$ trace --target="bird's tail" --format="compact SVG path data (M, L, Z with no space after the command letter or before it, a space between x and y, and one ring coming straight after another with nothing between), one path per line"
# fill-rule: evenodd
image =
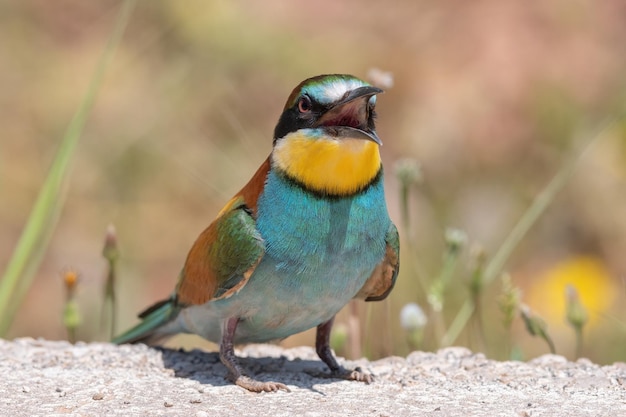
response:
M136 343L145 343L149 345L155 344L179 332L171 326L166 325L171 324L178 314L181 309L176 305L174 297L158 302L138 315L142 320L139 324L113 339L111 343L117 344Z

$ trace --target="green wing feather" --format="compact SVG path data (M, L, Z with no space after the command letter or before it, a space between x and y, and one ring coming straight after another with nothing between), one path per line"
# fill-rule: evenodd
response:
M158 302L141 313L139 317L143 319L140 323L112 341L117 344L142 342L150 344L155 343L175 333L179 330L173 326L168 330L163 327L174 320L183 307L190 305L201 304L213 299L228 297L240 289L246 283L265 252L264 242L256 228L256 222L241 196L236 196L222 211L218 217L198 238L191 249L184 267L180 274L176 291L170 298Z
M199 236L190 252L180 277L176 292L178 303L185 305L202 304L212 299L228 297L239 290L247 281L258 263L265 253L265 244L256 227L256 221L244 202L242 196L236 196L216 220Z
M250 180L221 211L215 221L204 230L196 240L190 251L185 264L180 274L176 290L170 298L158 302L144 311L138 316L143 320L139 324L114 339L113 343L134 343L138 342L155 343L181 330L175 325L169 326L185 306L204 303L213 299L229 297L243 287L262 258L265 252L265 245L256 227L256 214L258 198L263 189L271 165L268 157Z

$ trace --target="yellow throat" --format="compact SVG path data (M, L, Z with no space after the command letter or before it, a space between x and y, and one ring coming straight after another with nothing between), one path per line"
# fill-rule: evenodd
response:
M381 162L378 145L371 141L354 138L342 138L338 139L327 136L313 138L299 131L288 134L277 142L274 148L272 156L274 164L290 177L303 185L307 188L327 195L340 196L353 194L363 189L376 177L381 167Z

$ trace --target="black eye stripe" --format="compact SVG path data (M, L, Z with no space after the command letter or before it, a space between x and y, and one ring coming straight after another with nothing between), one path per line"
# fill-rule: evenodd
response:
M311 128L315 127L318 120L328 111L333 108L334 103L320 102L316 100L306 92L301 90L293 94L296 99L291 99L290 104L282 113L274 130L274 144L279 139L285 137L288 133L303 129ZM365 121L367 128L371 131L375 131L376 105L375 101L369 101L367 108L367 120Z

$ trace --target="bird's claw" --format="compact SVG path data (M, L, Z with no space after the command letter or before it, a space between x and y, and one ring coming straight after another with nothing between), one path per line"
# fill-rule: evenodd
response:
M241 375L234 380L235 384L249 391L254 392L275 392L279 390L284 390L290 393L290 389L284 384L270 381L266 382L258 381L249 377Z
M373 382L373 377L370 373L364 372L359 366L353 370L349 370L342 367L331 372L331 377L336 378L356 381L363 382L369 384Z

